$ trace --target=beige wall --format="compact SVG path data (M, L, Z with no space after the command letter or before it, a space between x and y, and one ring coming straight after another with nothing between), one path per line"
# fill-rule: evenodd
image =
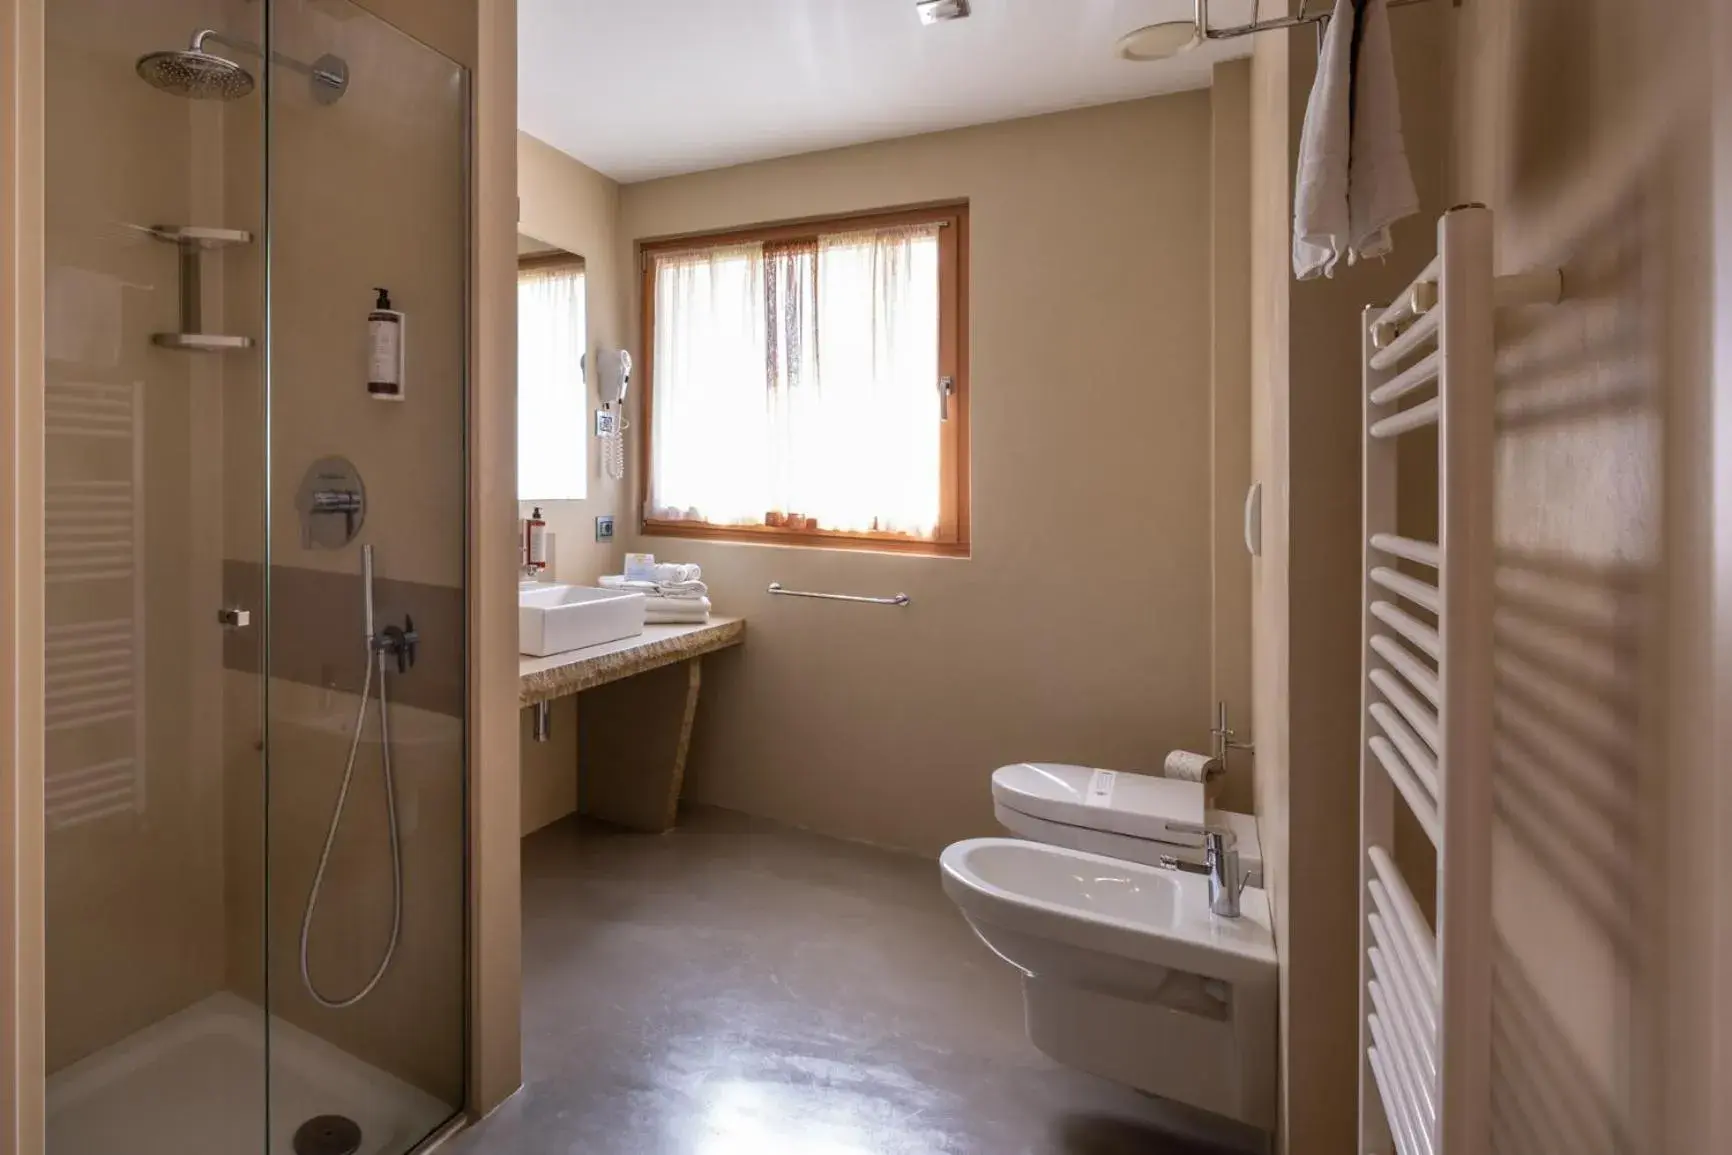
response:
M1340 269L1332 280L1295 283L1290 264L1291 177L1299 132L1317 58L1312 30L1261 36L1253 62L1253 469L1265 486L1263 556L1254 566L1254 693L1258 748L1257 808L1282 962L1282 1143L1297 1155L1350 1149L1356 1135L1358 795L1360 607L1360 310L1366 303L1390 300L1435 253L1435 221L1443 209L1448 104L1443 81L1446 8L1430 5L1401 10L1392 20L1408 150L1422 198L1422 212L1396 228L1396 250L1388 261Z
M1212 354L1210 409L1211 703L1224 702L1238 742L1255 741L1251 686L1251 558L1245 544L1244 521L1246 490L1251 481L1251 229L1251 64L1242 59L1215 66L1211 91L1211 316ZM1228 751L1228 774L1218 803L1222 809L1252 812L1254 752Z
M527 235L585 258L590 379L585 418L599 405L595 372L603 355L626 346L628 309L636 299L619 240L619 185L527 133L518 132L519 229ZM588 496L584 501L541 502L549 530L557 536L552 578L592 583L600 574L621 572L624 522L630 512L629 483L607 477L601 466L600 445L590 437L590 426L573 433L584 441L589 465ZM594 518L603 514L614 514L620 526L612 543L596 543Z
M520 231L585 258L589 364L600 367L603 355L631 345L627 319L636 305L636 278L629 274L629 254L622 248L619 229L620 187L613 181L528 134L517 133ZM608 477L602 467L600 449L586 426L573 434L585 440L589 469L587 499L538 503L557 545L550 576L560 580L593 583L601 574L618 573L623 568L624 534L632 511L630 474L622 481ZM554 702L553 740L545 745L531 742L528 711L520 722L522 750L521 832L526 834L575 811L577 698ZM595 517L604 514L616 516L616 538L608 543L595 542ZM591 372L584 418L599 405L596 376ZM530 513L527 503L519 508L520 517Z
M1495 972L1493 1067L1502 1074L1494 1151L1724 1151L1729 1136L1708 1130L1726 1079L1708 1057L1713 1037L1713 909L1726 910L1712 799L1725 783L1727 755L1703 729L1714 712L1711 613L1712 421L1728 383L1714 396L1707 43L1713 18L1706 3L1672 5L1664 22L1630 21L1628 6L1602 0L1566 6L1531 1L1462 10L1457 31L1455 195L1487 201L1496 211L1500 268L1563 267L1566 303L1500 321L1499 384L1507 415L1500 426L1496 490L1501 602L1494 861Z
M973 558L958 560L632 537L631 547L702 564L719 611L751 619L749 644L708 663L686 790L687 798L761 814L838 835L934 852L952 839L994 832L988 776L997 765L1033 758L1155 769L1168 749L1207 742L1209 637L1209 103L1201 92L816 154L624 187L621 196L623 236L632 239L960 197L971 201ZM912 596L907 611L769 598L771 580L793 588Z
M516 144L516 0L450 0L478 30L471 176L474 250L471 260L469 583L468 813L469 827L469 1110L476 1117L491 1110L521 1086L521 948L520 835L516 583L516 329L515 244L517 207Z

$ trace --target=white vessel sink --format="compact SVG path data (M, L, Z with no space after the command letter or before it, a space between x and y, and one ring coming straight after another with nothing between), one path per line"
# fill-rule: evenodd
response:
M644 631L645 597L639 593L579 586L538 584L532 588L521 588L519 598L520 653L541 657L639 635Z

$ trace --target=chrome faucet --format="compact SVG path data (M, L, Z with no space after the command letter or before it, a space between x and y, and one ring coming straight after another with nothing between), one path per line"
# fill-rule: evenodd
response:
M1170 822L1165 827L1173 832L1204 837L1209 890L1209 907L1214 915L1226 918L1241 917L1241 892L1249 877L1241 871L1239 854L1236 844L1236 834L1230 829L1218 826Z

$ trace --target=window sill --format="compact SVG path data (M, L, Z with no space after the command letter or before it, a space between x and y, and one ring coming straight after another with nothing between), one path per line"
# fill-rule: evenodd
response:
M968 541L936 541L895 534L854 533L818 530L795 530L766 526L719 526L694 522L645 519L640 522L640 531L644 536L677 538L757 545L889 553L930 557L967 558L971 554Z

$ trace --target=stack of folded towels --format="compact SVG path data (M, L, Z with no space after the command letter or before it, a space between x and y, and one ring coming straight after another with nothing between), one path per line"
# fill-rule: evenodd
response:
M602 587L642 593L646 596L645 624L686 624L707 622L712 608L706 585L701 579L701 567L695 564L660 563L654 566L654 580L629 580L623 575L611 575L600 577Z

